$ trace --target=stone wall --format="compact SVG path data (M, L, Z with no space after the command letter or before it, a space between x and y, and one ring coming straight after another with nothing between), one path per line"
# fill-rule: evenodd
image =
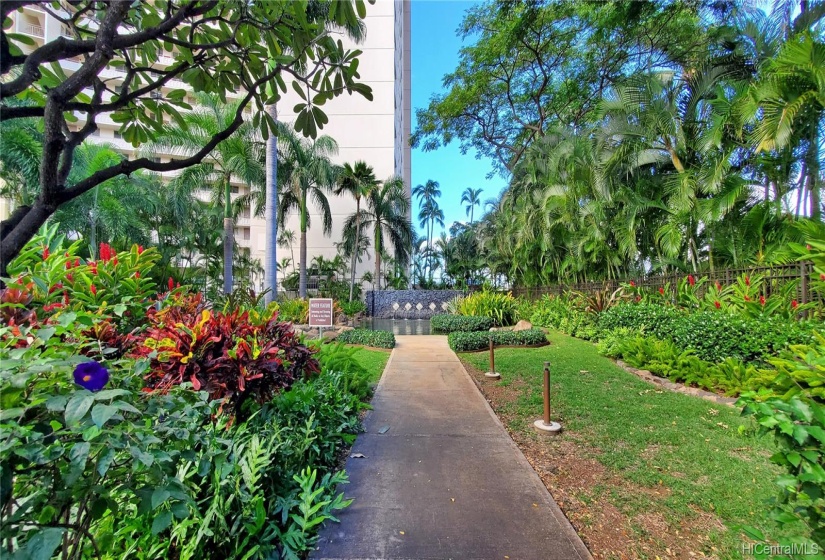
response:
M385 290L377 291L367 290L366 295L367 314L376 318L417 319L429 319L432 315L444 312L442 305L458 296L463 295L463 291L457 290ZM435 309L429 308L432 303ZM417 309L420 303L421 309Z

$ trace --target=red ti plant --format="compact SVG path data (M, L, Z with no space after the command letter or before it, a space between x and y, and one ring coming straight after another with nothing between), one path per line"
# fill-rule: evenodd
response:
M276 315L260 325L249 319L248 311L225 313L207 309L200 294L179 296L172 305L159 311L152 309L147 314L148 328L133 339L132 356L150 358L150 368L145 380L148 391L168 391L172 386L191 381L194 389L207 391L211 399L222 399L237 415L248 398L260 403L268 401L278 392L288 388L298 379L318 372L320 368L310 349L300 343L290 324L279 322Z

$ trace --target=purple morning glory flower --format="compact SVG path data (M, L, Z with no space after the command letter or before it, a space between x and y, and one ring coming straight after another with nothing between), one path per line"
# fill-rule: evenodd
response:
M97 362L93 361L81 363L77 365L74 371L74 379L77 384L86 389L92 392L100 391L109 381L109 373L107 369Z

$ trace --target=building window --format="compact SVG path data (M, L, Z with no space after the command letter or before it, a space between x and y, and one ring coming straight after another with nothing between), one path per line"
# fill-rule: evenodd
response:
M239 187L235 186L231 186L231 193L234 194L238 194L239 192Z
M118 130L114 131L114 137L117 139L122 139L122 135Z
M250 228L243 228L243 233L242 238L245 240L250 240Z

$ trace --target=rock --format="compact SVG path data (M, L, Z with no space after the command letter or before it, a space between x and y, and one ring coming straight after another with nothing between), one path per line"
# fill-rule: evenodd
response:
M323 332L323 338L326 340L333 340L339 336L340 332L338 332L334 330L327 330Z
M336 316L335 323L337 325L344 325L348 323L348 318L345 314L341 313Z
M354 330L355 327L349 326L342 326L338 328L339 332L342 332L347 331Z
M521 320L517 322L517 324L513 327L513 331L522 331L532 329L533 327L532 323L528 321L524 320Z
M496 327L491 327L489 330L489 332L494 332L498 330Z

